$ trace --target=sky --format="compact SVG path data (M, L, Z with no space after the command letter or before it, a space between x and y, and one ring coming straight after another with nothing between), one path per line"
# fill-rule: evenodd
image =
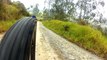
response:
M44 1L46 0L11 0L14 1L18 1L22 2L25 6L27 8L31 7L29 6L33 6L33 7L37 4L39 4L39 9L42 10L43 10L44 6L47 7L49 6L46 4L44 4ZM103 8L99 6L98 5L98 10L103 13L104 17L107 17L107 0L102 0L105 2L105 6ZM74 0L75 3L77 0ZM96 0L99 1L101 0ZM32 9L31 8L31 10L32 10Z
M44 6L44 1L46 0L10 0L13 1L19 1L24 4L26 8L29 8L30 6L34 6L33 7L37 4L39 4L39 9L42 10L43 10Z

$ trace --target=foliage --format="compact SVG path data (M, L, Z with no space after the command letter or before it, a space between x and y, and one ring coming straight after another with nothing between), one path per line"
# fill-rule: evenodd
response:
M5 3L1 3L0 1L0 20L6 20L17 19L23 16L28 16L29 14L26 10L23 4L19 2L14 2L10 4Z
M43 21L43 24L48 28L60 35L64 37L70 41L75 43L81 47L82 47L98 55L102 57L106 56L107 52L107 44L106 46L107 42L107 38L103 35L102 34L100 31L94 29L89 26L80 25L75 23L69 22L65 22L56 20L53 20L49 21Z
M43 14L45 15L42 15L49 19L54 19L67 20L74 17L73 12L74 14L75 9L74 6L74 2L73 4L72 0L55 0L51 1L51 0L49 2L49 6L52 6L48 8L50 9L45 9Z
M103 9L103 8L105 4L103 0L98 0L100 1L94 0L46 0L48 5L49 5L49 7L45 9L44 10L43 14L45 14L43 16L47 19L52 19L67 20L73 20L78 19L78 21L85 20L89 20L87 21L92 20L99 20L99 22L103 20L104 18L103 14L102 13L99 9L99 7Z
M34 7L33 11L33 15L38 16L39 15L39 11L38 4Z
M7 31L16 21L17 20L8 20L4 21L0 20L0 33Z
M13 4L19 11L17 12L21 15L25 16L29 16L29 14L26 9L23 3L22 3L18 1L17 2L13 2L12 6Z
M44 20L48 20L52 18L53 17L54 18L52 14L50 17L49 13L49 10L48 9L44 9L43 14L43 18ZM52 17L51 18L51 16L52 16Z
M20 18L24 16L28 16L29 14L26 10L25 6L21 3L19 2L12 2L9 0L5 1L7 0L1 0L6 2L0 2L0 33L3 32L7 31L13 24L13 23L17 22L15 20Z
M6 6L5 9L6 12L4 12L4 15L1 15L5 17L4 21L5 20L12 19L16 19L18 16L18 10L15 6L9 5L4 5Z

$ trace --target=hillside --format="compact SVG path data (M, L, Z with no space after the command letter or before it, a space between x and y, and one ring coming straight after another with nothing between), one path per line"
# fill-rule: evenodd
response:
M28 16L29 14L26 10L25 6L20 2L12 2L9 0L1 0L0 5L0 20L7 20L18 19L22 17L23 16Z
M107 50L107 44L106 46L107 42L107 38L99 31L94 29L89 26L85 26L70 22L66 22L57 20L52 20L50 21L44 21L43 24L48 28L58 34L69 40L69 41L74 43L80 46L80 47L84 47L83 48L96 54L99 56L106 58Z

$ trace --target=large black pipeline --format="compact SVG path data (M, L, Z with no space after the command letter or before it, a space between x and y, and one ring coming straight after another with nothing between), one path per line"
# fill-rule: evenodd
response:
M35 60L35 47L36 33L36 25L37 23L35 18L29 17L25 17L27 18L23 18L19 20L7 31L2 40L0 46L0 60Z

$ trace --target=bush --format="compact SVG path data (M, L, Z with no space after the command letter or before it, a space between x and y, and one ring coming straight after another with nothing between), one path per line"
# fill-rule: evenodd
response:
M9 20L5 21L0 21L0 33L7 31L16 21L17 20Z
M7 5L6 10L7 16L8 14L8 19L15 19L21 15L18 15L18 11L19 12L18 8L16 8L16 7L11 5Z
M11 20L15 19L15 20L20 18L24 16L29 16L29 14L26 10L23 4L19 2L19 3L15 5L14 3L10 4L2 4L4 3L0 4L0 20L10 20L13 19Z
M91 51L96 54L102 57L106 57L105 56L107 53L107 44L106 46L107 42L107 38L103 35L102 34L100 31L94 29L89 26L80 25L75 23L69 22L65 22L57 20L51 20L49 21L43 21L43 24L48 28L60 35L72 42L73 42L82 47L90 51Z

